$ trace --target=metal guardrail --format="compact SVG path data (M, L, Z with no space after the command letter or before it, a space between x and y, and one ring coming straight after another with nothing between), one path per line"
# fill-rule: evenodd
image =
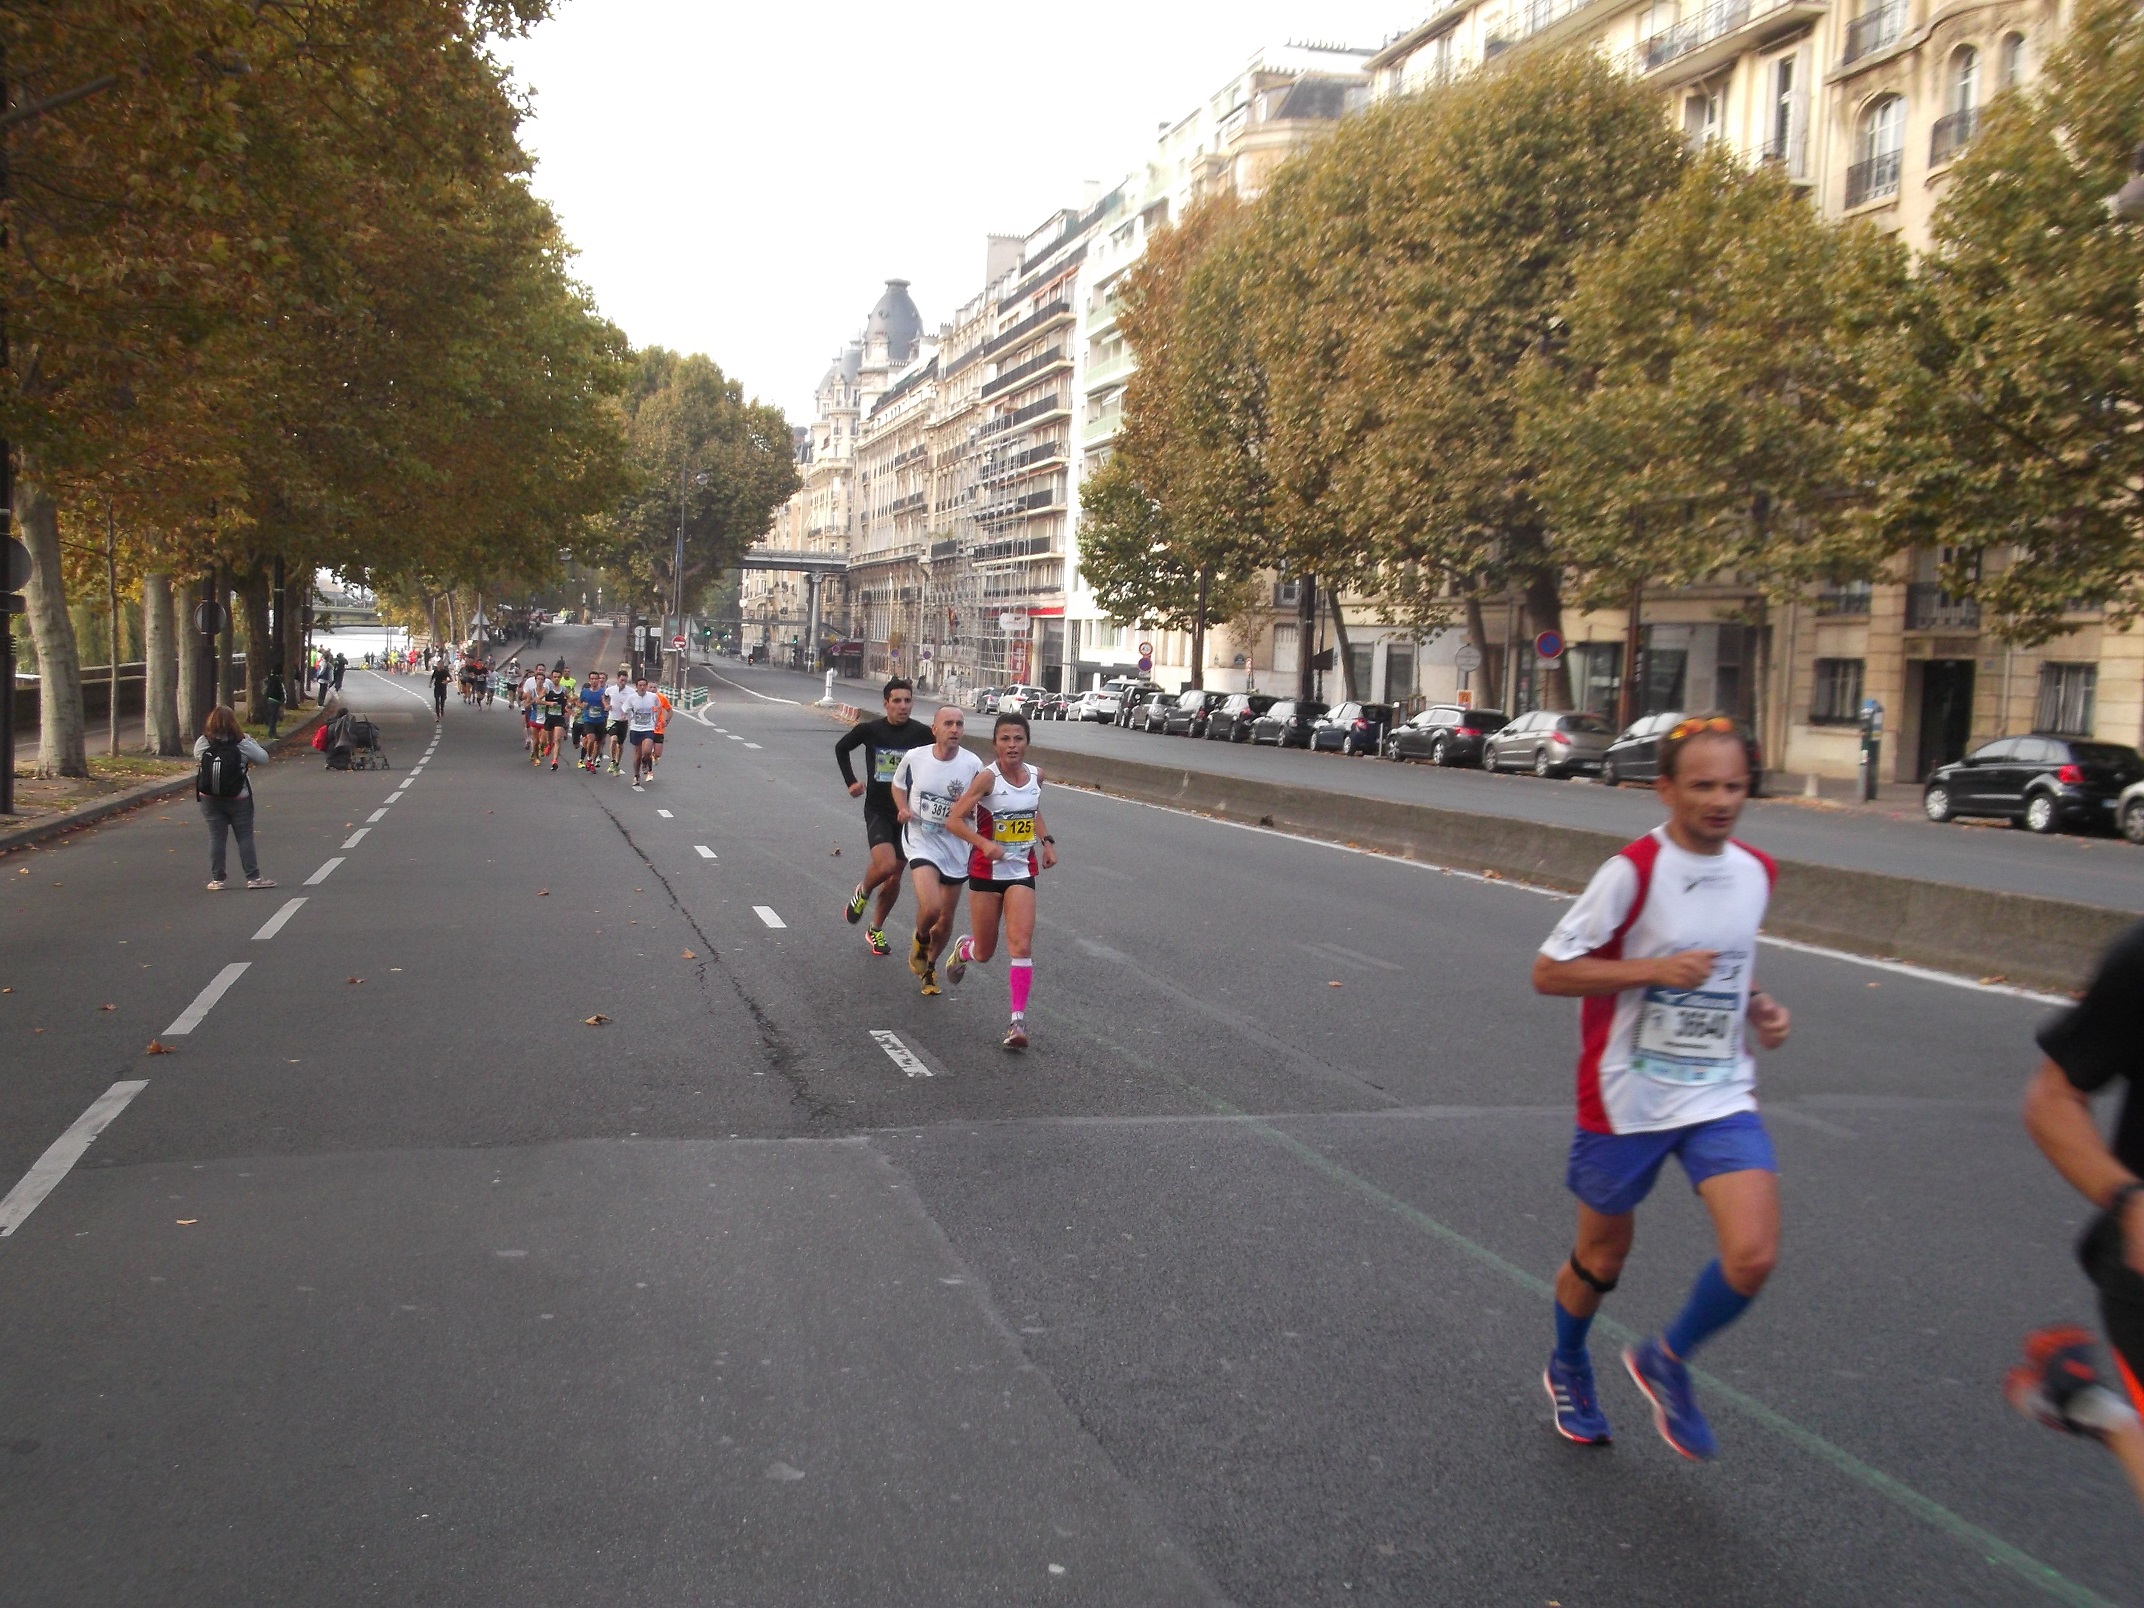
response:
M705 705L711 697L711 689L700 686L681 688L670 685L662 685L657 689L669 699L674 709L689 711Z

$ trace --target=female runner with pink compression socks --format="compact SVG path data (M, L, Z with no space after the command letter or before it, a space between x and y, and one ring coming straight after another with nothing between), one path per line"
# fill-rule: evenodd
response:
M1054 840L1048 833L1039 808L1041 773L1024 762L1030 734L1027 718L1015 711L998 715L993 730L994 761L979 772L954 806L946 827L973 847L969 864L971 934L958 939L944 970L948 983L959 984L969 963L989 961L995 950L1002 918L1006 943L1011 1024L1001 1043L1007 1050L1023 1050L1029 1045L1024 1020L1031 984L1037 871L1056 864Z

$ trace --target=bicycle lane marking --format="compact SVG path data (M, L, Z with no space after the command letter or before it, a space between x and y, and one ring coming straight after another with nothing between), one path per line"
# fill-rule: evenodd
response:
M2118 1608L2115 1604L2028 1553L1706 1371L1692 1366L1689 1371L1710 1397L1722 1401L1851 1480L1939 1530L2057 1600L2082 1608ZM1553 1285L1254 1113L1250 1113L1050 1006L1035 1012L1083 1036L1155 1076L1189 1098L1239 1122L1305 1166L1545 1301L1553 1298ZM1644 1337L1602 1313L1594 1325L1621 1346Z

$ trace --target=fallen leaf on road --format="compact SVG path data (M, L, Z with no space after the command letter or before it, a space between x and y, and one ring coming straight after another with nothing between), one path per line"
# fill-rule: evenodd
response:
M174 1220L178 1226L194 1226L199 1221L196 1219Z
M1871 980L1866 986L1872 989L1880 987L1880 983Z
M632 890L637 893L644 891L641 887L636 887Z
M1980 985L1989 986L2008 983L2007 976L2003 974L1993 974L1979 978Z
M832 848L830 857L840 857L842 850L838 845Z
M688 949L682 952L682 958L693 959L697 958L696 953Z
M1328 986L1332 988L1339 988L1343 986L1342 982L1335 980L1328 981Z
M0 987L0 994L8 994L14 991L10 985L6 987Z
M146 1048L144 1053L151 1055L166 1055L175 1053L173 1047L163 1045L159 1039L152 1039Z
M548 896L549 892L548 888L539 889L538 897Z
M116 1004L107 1003L100 1006L100 1011L116 1011L117 1007Z
M607 1015L598 1014L584 1019L585 1025L596 1026L607 1024L611 1020Z
M1495 869L1485 869L1482 874L1486 880L1503 880L1503 874Z
M346 979L346 984L351 985L361 984L363 979L356 976L352 976Z

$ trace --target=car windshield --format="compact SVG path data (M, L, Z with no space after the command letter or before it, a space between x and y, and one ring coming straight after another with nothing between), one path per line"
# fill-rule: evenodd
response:
M1611 730L1598 716L1585 713L1563 715L1558 722L1559 729L1569 732L1578 732L1603 735L1610 734Z

